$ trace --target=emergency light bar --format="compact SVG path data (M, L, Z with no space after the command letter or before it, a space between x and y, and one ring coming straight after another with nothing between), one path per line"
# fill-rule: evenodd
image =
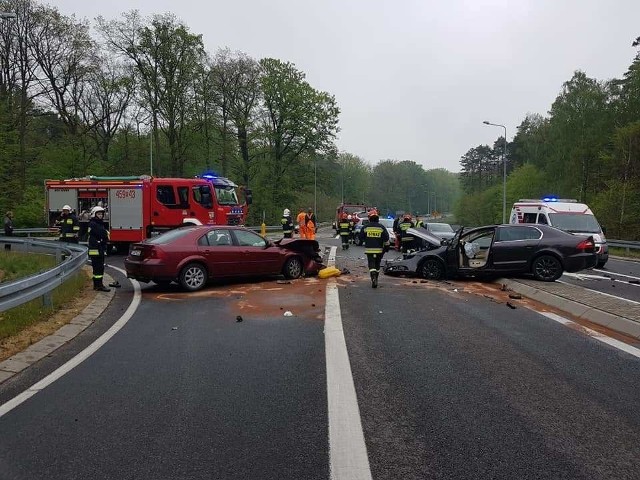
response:
M556 197L545 197L541 199L520 199L519 202L535 202L556 203L577 203L579 202L575 199L560 199Z

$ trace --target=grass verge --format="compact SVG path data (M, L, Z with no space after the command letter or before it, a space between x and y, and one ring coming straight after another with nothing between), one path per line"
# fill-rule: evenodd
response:
M56 264L56 260L54 256L41 254L17 252L2 250L0 253L0 282L11 281L20 278L26 277L30 275L53 268Z
M629 258L633 258L640 259L640 250L631 249L627 252L625 248L615 247L609 247L609 254L611 255Z

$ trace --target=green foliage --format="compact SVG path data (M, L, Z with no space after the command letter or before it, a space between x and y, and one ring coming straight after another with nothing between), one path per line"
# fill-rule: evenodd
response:
M91 282L89 277L85 272L81 271L53 290L51 294L51 306L45 307L41 298L37 298L17 307L4 312L0 313L0 340L17 334L24 329L29 326L45 320L69 303L80 292L84 289L88 288Z
M49 255L33 254L28 254L17 252L2 250L0 253L0 271L3 273L1 281L4 282L13 280L18 278L22 278L51 268L55 266L55 258Z

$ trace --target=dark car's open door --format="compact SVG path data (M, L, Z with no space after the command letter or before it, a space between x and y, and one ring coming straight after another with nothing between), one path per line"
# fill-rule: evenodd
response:
M446 267L449 272L456 272L460 265L460 238L464 230L464 226L460 226L456 232L454 236L448 243L445 255L446 257Z

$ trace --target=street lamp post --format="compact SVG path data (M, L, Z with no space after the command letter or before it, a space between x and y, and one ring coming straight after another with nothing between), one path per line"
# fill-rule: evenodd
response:
M482 122L487 125L502 127L504 130L504 143L502 163L503 163L503 201L502 220L502 224L506 224L506 155L507 139L507 135L506 126L499 124L491 123L486 120Z

